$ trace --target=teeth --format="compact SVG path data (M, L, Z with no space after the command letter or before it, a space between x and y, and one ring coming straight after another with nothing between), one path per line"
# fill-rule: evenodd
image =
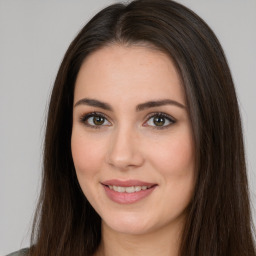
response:
M134 193L135 191L135 187L126 187L125 190L125 192L130 193Z
M118 192L125 192L125 188L124 187L114 186L113 185L113 190L117 191Z
M142 187L138 186L135 186L135 191L138 192L142 190Z
M113 186L109 185L108 187L112 190L117 191L115 192L125 193L123 192L130 193L139 192L139 191L148 189L150 187L144 186L133 186L129 187Z

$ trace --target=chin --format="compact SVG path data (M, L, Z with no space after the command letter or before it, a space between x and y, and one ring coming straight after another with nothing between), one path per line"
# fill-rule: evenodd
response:
M152 211L142 212L144 213L134 212L125 212L113 213L102 216L102 226L112 232L116 232L121 234L134 235L144 235L160 231L160 230L165 231L171 230L182 227L186 218L186 214L184 210L182 213L175 212L164 215L154 215Z
M137 213L134 215L136 216L132 215L132 216L126 213L124 213L120 216L115 216L111 215L108 219L103 219L103 226L105 225L110 229L113 231L120 233L132 235L140 235L148 233L152 231L156 228L156 224L155 226L151 218L145 219L145 216L139 217Z

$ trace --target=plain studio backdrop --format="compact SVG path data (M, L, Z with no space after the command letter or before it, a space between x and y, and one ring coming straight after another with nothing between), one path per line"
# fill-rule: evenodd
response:
M59 66L65 52L71 41L88 20L102 8L118 1L104 0L48 0L44 1L24 0L0 0L0 157L0 255L4 255L10 252L29 245L30 231L36 203L39 194L42 164L42 152L47 106L51 89ZM252 206L256 208L256 108L256 0L177 0L193 10L207 22L217 35L225 51L233 76L238 96L243 122ZM254 223L256 218L255 210L253 209Z

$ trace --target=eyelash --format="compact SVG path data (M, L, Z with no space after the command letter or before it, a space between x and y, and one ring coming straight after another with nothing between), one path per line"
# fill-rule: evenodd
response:
M165 129L172 125L172 124L176 123L176 120L172 117L171 116L161 112L154 112L156 113L151 113L151 114L147 116L147 120L142 124L149 122L151 118L153 118L157 117L162 118L166 121L171 122L167 125L161 126L157 126L145 125L153 129L158 129L160 130ZM91 128L98 129L99 129L103 126L106 126L104 125L91 125L88 123L88 119L92 117L98 117L103 118L105 119L104 123L106 121L110 123L108 120L108 117L102 113L98 112L91 112L93 113L86 114L82 116L81 115L80 121L85 125ZM107 126L109 126L108 124Z

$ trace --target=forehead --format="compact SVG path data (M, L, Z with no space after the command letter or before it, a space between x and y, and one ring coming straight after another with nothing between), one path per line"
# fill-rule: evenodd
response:
M183 88L180 77L170 57L166 54L158 50L143 46L131 46L111 45L100 49L89 55L84 61L78 74L75 86L75 101L83 97L91 97L100 99L105 101L109 98L110 100L117 96L119 101L130 102L133 100L142 101L163 98L174 98L185 104Z

